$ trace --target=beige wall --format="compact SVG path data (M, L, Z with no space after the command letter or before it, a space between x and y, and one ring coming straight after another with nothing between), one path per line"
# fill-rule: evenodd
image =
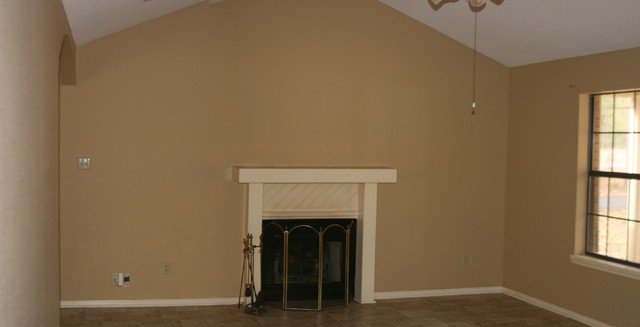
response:
M640 87L640 49L631 50L520 67L510 70L509 133L504 282L505 286L615 326L637 326L640 315L636 305L640 302L640 285L638 281L571 264L568 256L574 252L574 236L577 211L583 211L586 190L575 187L584 175L580 175L577 166L586 162L585 150L578 156L578 137L585 138L588 132L588 126L578 124L578 97L582 93L635 88Z
M358 166L382 165L399 169L399 183L379 188L376 282L376 292L467 287L498 286L502 284L503 234L506 176L508 69L480 56L478 98L482 114L470 118L472 51L375 0L328 0L252 1L240 0L198 5L79 47L77 86L63 88L61 171L62 300L189 298L231 298L238 295L244 210L244 187L226 180L225 173L231 165ZM118 288L110 285L110 273L120 271L132 273L132 287ZM476 254L479 262L474 267L461 265L462 253ZM77 157L91 156L92 170L77 170ZM172 262L173 275L162 275L161 262Z
M68 29L60 1L47 0L29 1L2 1L0 13L0 113L0 263L2 270L0 286L0 326L57 326L59 322L59 248L58 165L58 117L59 113L58 70L58 61L64 34Z

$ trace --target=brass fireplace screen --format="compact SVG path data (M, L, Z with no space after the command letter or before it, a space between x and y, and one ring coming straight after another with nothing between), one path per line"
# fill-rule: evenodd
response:
M261 259L262 270L262 290L268 303L281 303L283 309L304 310L320 310L328 308L347 306L353 295L353 277L351 273L354 269L355 249L356 219L286 219L284 220L264 220L263 225L263 243Z

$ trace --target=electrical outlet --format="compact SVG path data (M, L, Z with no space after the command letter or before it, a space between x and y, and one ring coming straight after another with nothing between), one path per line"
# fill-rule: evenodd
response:
M470 256L469 254L469 264L472 265L476 265L477 261L477 258L475 254L471 254Z
M166 275L170 275L171 273L171 267L170 262L163 262L162 265L162 273Z
M118 286L119 274L120 273L112 273L111 276L111 284L115 286Z
M130 285L131 279L129 274L127 273L112 273L111 278L112 285L114 285L120 287L129 287Z
M462 257L462 264L465 265L469 265L470 260L470 256L467 254L463 254Z

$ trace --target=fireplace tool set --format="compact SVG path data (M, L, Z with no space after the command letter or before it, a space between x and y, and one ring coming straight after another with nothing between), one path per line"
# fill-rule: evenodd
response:
M262 291L256 292L254 280L254 252L256 248L261 248L262 238L260 236L260 245L253 245L253 236L250 232L243 241L244 246L243 251L244 256L238 304L239 309L244 309L244 313L255 314L261 314L266 312L264 305L264 297Z

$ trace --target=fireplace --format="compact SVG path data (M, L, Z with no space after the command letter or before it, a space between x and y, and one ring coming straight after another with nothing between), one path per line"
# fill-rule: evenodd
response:
M239 183L247 184L246 232L256 236L262 234L263 222L267 220L318 219L356 219L353 282L353 300L362 303L374 303L375 247L378 183L395 183L397 178L397 170L387 168L276 168L254 167L233 167L233 180ZM256 264L254 271L256 289L261 290L263 286L261 266ZM256 261L261 262L261 254L257 253ZM269 251L266 247L263 251Z
M356 228L357 224L356 219L316 219L291 219L263 220L261 267L262 290L265 302L287 309L310 310L320 310L335 307L346 306L353 297L354 287Z

